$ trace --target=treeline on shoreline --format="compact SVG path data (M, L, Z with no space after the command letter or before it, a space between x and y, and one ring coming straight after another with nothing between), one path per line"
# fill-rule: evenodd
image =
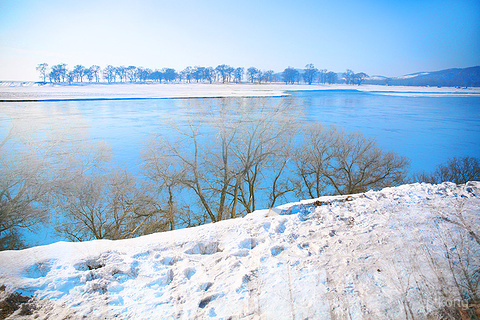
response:
M295 102L287 99L277 104L268 99L241 99L226 98L186 102L185 110L196 110L195 116L186 123L167 122L144 143L138 172L133 173L112 163L108 145L100 142L90 143L78 138L86 133L72 128L68 120L62 120L61 126L52 119L44 126L12 122L0 144L0 250L25 248L22 235L44 223L53 225L57 234L72 241L83 241L97 239L122 239L240 217L261 208L271 208L283 203L329 195L347 195L417 181L436 183L447 181L458 183L480 179L480 160L475 158L455 159L439 167L435 172L412 175L408 170L409 160L395 153L382 150L374 140L359 133L349 132L334 126L326 127L319 123L301 124L299 118L302 111Z
M234 67L224 64L213 67L190 66L180 71L173 68L152 69L133 66L115 66L109 65L102 69L98 64L87 67L80 65L75 65L70 71L66 64L59 64L49 67L48 63L41 63L37 67L42 82L61 83L70 84L87 82L128 83L144 83L148 82L165 83L240 83L244 82L260 84L264 83L283 82L287 84L304 83L308 84L317 83L327 84L342 83L360 85L368 75L363 72L356 73L349 69L341 74L325 69L318 69L312 64L306 65L304 69L297 69L289 66L282 72L276 73L272 70L262 70L252 66L247 69L243 67Z

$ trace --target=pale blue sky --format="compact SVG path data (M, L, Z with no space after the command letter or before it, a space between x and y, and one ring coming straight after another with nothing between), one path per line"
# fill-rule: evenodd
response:
M153 68L171 67L180 70L190 65L213 66L224 64L280 71L289 66L300 68L311 62L317 67L335 71L343 71L348 68L371 75L398 76L419 71L430 71L448 68L480 65L480 0L422 0L410 1L374 0L352 1L342 0L318 1L206 0L173 0L169 1L155 0L110 1L102 0L0 0L0 80L39 80L35 66L43 62L50 64L67 63L71 69L75 64L92 65L132 65Z

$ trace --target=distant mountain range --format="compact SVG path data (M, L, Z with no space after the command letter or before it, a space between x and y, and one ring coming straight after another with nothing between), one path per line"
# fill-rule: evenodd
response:
M380 76L373 76L365 78L363 82L365 84L397 85L400 86L441 86L464 87L475 87L480 86L480 66L474 66L476 67L462 68L455 68L432 72L421 72L398 77L391 78Z
M362 82L362 84L390 85L403 86L424 86L457 87L480 87L480 66L473 66L475 67L461 68L455 68L429 72L420 72L397 77L387 77L379 75L367 76ZM336 83L345 83L345 73L341 72L336 72L337 78ZM283 76L282 72L277 72L275 76L276 81L283 82ZM301 79L304 72L304 69L297 68Z

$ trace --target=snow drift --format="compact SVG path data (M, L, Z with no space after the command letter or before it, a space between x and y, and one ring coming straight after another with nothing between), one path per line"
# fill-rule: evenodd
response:
M360 318L379 319L420 318L447 311L453 306L457 312L466 312L478 292L480 261L478 237L480 222L480 182L471 182L460 186L450 183L436 185L414 184L348 196L326 197L284 205L270 210L261 210L240 218L194 228L154 234L134 239L115 241L100 240L81 243L59 243L17 251L0 251L0 309L8 298L34 297L12 309L11 318L33 317L53 319L75 318L164 319L296 319Z

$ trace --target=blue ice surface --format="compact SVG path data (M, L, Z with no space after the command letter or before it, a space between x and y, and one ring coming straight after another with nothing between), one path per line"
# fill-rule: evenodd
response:
M323 91L301 92L293 93L291 98L272 98L272 104L277 103L283 99L295 99L303 108L303 113L298 115L302 122L321 122L326 125L334 124L351 131L358 131L370 137L375 138L381 148L405 156L411 160L411 171L431 171L439 164L454 156L467 156L480 157L480 149L477 144L480 139L480 96L465 97L455 96L426 97L396 96L368 93L355 90L332 91ZM164 122L172 119L181 124L196 119L200 116L191 103L182 99L149 99L145 100L54 101L28 103L43 111L35 114L35 121L43 121L39 117L55 118L59 115L82 119L86 124L86 138L93 142L106 141L113 151L113 163L135 174L141 174L141 152L147 147L149 138L155 132L164 134L170 132ZM55 236L52 228L42 228L39 232L31 233L27 240L38 245L47 244L64 239ZM16 111L25 107L26 103L0 103L0 135L5 135L10 121L1 111L12 108ZM299 218L305 218L306 212L299 211ZM16 118L23 115L19 112L15 112Z

